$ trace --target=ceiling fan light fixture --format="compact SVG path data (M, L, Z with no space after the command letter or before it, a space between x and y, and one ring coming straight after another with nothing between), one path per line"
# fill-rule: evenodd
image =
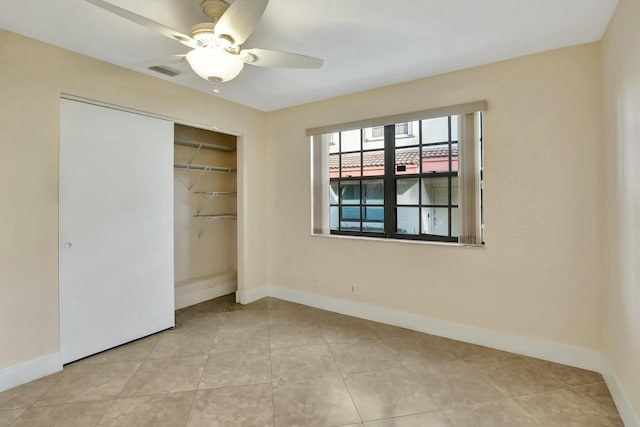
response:
M235 55L218 48L199 48L191 51L187 54L186 58L189 64L195 73L202 78L214 82L225 82L231 80L237 76L245 65L238 55Z
M220 35L217 35L215 39L215 44L220 48L225 50L230 48L234 45L234 41L232 37L224 34Z

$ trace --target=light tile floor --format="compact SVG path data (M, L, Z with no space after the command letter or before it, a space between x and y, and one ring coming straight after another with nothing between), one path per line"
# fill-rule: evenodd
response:
M233 296L225 296L176 312L176 328L150 336L66 366L63 371L0 394L0 426L25 427L82 427L149 426L158 427L255 426L486 427L520 426L593 427L624 426L600 374L324 311L269 298L243 306L234 303Z

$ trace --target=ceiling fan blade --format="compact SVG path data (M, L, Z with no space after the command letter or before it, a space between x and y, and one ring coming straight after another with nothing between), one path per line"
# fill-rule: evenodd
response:
M244 49L240 52L245 56L245 63L256 66L269 67L296 68L318 68L322 67L324 61L318 58L297 54L286 52L264 49L254 48L252 49Z
M154 21L142 16L124 9L102 0L84 0L100 8L140 25L186 45L194 48L198 46L197 42L187 35L181 33Z
M246 41L253 31L263 14L268 4L269 0L235 0L224 13L215 25L214 31L218 37L223 36L227 36L232 39L234 45L240 45Z

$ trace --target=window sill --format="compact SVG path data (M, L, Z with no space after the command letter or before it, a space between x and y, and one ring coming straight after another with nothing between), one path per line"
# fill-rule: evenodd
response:
M425 245L443 246L454 247L483 248L487 245L485 243L479 244L468 244L448 242L444 242L425 240L396 239L386 238L355 236L331 234L323 234L311 233L311 237L318 238L324 238L346 240L371 241L402 244Z

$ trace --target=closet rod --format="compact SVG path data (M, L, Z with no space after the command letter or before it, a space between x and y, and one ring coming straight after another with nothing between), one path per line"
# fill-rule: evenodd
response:
M195 194L200 194L209 196L213 197L218 196L237 196L237 192L192 192Z
M202 142L195 141L183 139L175 139L174 142L177 145L187 146L190 147L206 149L214 150L218 151L231 152L235 151L235 148L230 147L222 145Z
M193 217L198 217L205 218L209 221L213 221L225 219L230 219L235 220L237 219L237 215L233 214L197 214Z
M223 172L227 173L236 172L236 168L231 168L216 166L204 165L200 165L184 163L178 163L174 164L174 168L179 169L196 170L212 172Z

